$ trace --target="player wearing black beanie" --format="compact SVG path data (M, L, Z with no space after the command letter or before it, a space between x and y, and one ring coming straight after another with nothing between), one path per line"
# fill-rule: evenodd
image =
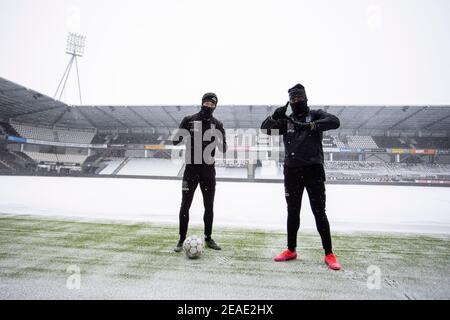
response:
M203 95L201 108L198 113L184 117L177 132L174 135L173 140L174 146L184 142L186 143L185 159L185 168L183 176L182 189L182 201L179 216L179 232L180 238L174 250L180 252L187 233L189 218L189 210L192 203L195 191L199 184L203 197L203 201L205 209L204 214L204 224L205 242L207 247L217 250L221 249L219 245L211 238L213 222L213 210L216 181L216 175L214 163L215 150L217 146L221 152L225 153L227 148L225 132L222 122L213 117L213 113L217 106L218 100L216 93L209 92ZM205 148L210 148L211 153L205 152ZM208 138L208 131L212 136Z
M308 194L312 211L315 217L317 229L321 237L323 247L325 251L325 263L332 269L337 270L341 267L333 253L329 222L325 210L325 183L324 160L322 144L322 133L327 130L336 129L340 126L339 118L322 110L310 110L304 86L298 84L288 90L289 100L285 106L279 108L261 124L261 129L266 130L268 134L282 134L285 148L284 177L285 195L288 209L287 228L287 249L275 257L274 261L283 261L297 259L297 235L300 224L300 212L303 192L305 188ZM292 110L292 114L286 115L287 108L290 103Z

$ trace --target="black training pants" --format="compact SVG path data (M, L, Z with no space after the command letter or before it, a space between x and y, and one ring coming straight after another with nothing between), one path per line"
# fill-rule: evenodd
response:
M306 167L297 167L293 168L287 167L284 168L284 175L285 195L288 209L287 228L287 235L288 249L295 250L297 246L297 234L300 224L300 213L303 191L306 188L309 197L311 208L315 218L317 229L321 237L323 247L326 254L332 253L332 245L329 222L325 210L325 175L323 165L313 165Z
M214 214L213 209L216 182L215 175L216 175L214 166L204 165L186 165L182 185L182 201L179 216L179 229L180 239L185 239L187 232L189 220L189 210L191 206L195 191L199 183L203 197L204 209L205 207L204 216L204 232L206 237L209 238L212 232L213 218Z

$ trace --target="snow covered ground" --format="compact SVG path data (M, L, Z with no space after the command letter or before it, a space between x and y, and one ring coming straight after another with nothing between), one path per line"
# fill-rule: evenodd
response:
M450 239L450 188L393 186L327 185L328 212L333 232L333 248L343 266L340 272L330 271L323 263L323 252L306 196L302 216L302 228L298 238L300 258L286 263L275 263L272 258L284 248L286 239L285 228L286 212L283 185L278 183L217 182L214 238L224 247L222 251L206 250L199 260L189 260L181 253L172 252L178 237L178 213L181 197L181 180L128 179L122 178L26 177L0 176L0 299L277 299L446 299L450 297L448 255ZM189 234L202 235L202 198L198 191L192 207ZM374 269L379 285L373 289ZM79 280L79 287L73 288L73 276Z
M113 223L84 222L41 217L0 215L0 299L194 299L198 300L219 299L270 299L450 299L449 236L395 235L380 235L363 233L335 234L333 238L333 246L344 268L338 272L330 270L324 265L320 239L316 232L302 232L298 238L300 256L297 260L281 263L274 262L273 257L283 249L285 244L285 233L281 232L220 228L216 229L215 238L224 248L220 251L206 249L199 260L188 260L183 253L174 253L173 248L177 240L177 227L159 224L137 223ZM190 228L196 234L201 234L202 228Z
M29 177L0 176L0 213L91 219L123 220L177 224L179 207L181 200L181 180L128 179L120 178ZM367 231L450 234L450 188L396 186L327 185L327 211L333 231ZM286 220L286 208L283 185L278 183L217 182L215 209L215 226L255 228L284 231ZM201 193L198 189L191 208L191 225L201 225L203 212ZM301 228L316 228L305 190L301 218Z

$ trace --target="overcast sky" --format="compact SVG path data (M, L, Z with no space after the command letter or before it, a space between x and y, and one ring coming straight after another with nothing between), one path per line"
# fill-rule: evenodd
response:
M310 104L354 105L361 104L392 104L397 105L450 104L450 0L318 0L310 1L288 0L223 0L106 1L26 0L0 0L0 76L52 96L70 58L65 53L66 34L70 31L86 34L86 54L79 61L83 98L83 104L143 105L166 104L199 104L202 93L212 90L218 94L220 104L284 104L287 98L287 89L300 81L306 88ZM73 72L63 101L78 105L75 77Z

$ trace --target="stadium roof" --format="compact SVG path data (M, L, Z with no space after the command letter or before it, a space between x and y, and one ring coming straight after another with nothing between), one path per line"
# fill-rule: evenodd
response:
M172 129L178 126L184 116L195 113L199 110L199 106L186 105L148 106L72 106L53 99L45 95L2 78L0 78L0 119L7 122L30 123L48 126L56 126L72 128L95 128L101 130L132 130L141 128ZM396 132L400 131L445 132L448 136L450 125L450 106L312 106L313 109L320 108L338 116L341 121L341 131L347 130L375 134L382 134L388 131ZM265 117L272 113L279 106L265 105L220 105L214 115L224 123L225 128L258 128Z

